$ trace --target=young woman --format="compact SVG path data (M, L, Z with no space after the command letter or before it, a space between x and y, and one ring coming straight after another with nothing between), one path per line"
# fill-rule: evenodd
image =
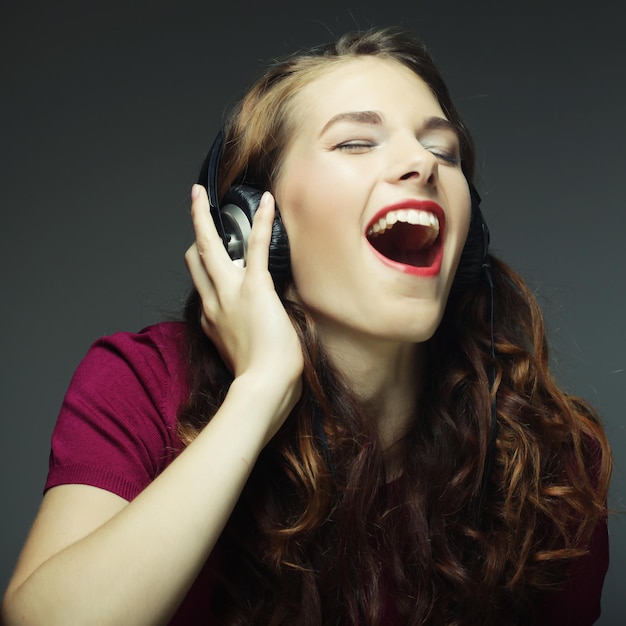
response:
M233 263L223 243L222 216L199 184L192 188L192 215L197 239L185 256L195 287L187 306L185 323L162 323L136 334L122 333L97 341L75 374L54 433L50 470L43 502L3 602L5 624L498 624L593 624L608 560L605 516L612 457L596 414L582 400L565 395L550 376L543 325L538 306L518 275L486 252L488 238L473 187L473 143L423 45L401 32L388 29L356 34L276 64L254 85L232 115L200 181L216 170L219 190L207 183L212 197L264 192L255 214L244 263Z

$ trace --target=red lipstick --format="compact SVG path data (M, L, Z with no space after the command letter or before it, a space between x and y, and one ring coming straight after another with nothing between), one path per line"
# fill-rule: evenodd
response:
M438 275L440 271L443 257L443 246L445 227L445 215L441 206L434 202L414 199L407 199L382 208L373 216L366 228L366 237L373 252L383 263L397 271L417 276L429 277ZM426 226L406 223L402 221L395 222L393 227L377 235L372 233L373 227L381 218L385 218L392 211L399 211L403 209L412 209L425 212L434 215L439 223L439 232L434 241L428 244L426 249L421 248Z

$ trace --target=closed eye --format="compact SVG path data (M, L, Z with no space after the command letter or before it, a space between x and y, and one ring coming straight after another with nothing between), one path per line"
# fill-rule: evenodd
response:
M352 152L359 153L368 151L376 145L372 142L362 141L349 141L340 143L334 146L334 149L348 152Z
M460 165L461 160L456 153L451 153L441 148L435 147L426 147L436 158L444 162L444 163L457 166Z

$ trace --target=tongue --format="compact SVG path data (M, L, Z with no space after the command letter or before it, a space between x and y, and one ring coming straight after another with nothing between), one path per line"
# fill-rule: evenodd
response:
M376 250L386 257L397 262L418 267L426 267L431 265L434 260L436 250L433 244L436 237L432 229L422 226L399 223L392 228L379 235L370 237L369 241Z

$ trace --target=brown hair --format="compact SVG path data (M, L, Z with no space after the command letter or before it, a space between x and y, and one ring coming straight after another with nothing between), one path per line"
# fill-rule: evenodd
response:
M224 624L379 624L390 605L400 624L514 624L529 618L540 593L563 581L568 562L584 553L593 529L603 517L612 463L608 443L595 412L582 400L565 395L549 373L547 345L539 306L521 279L503 263L491 257L495 290L495 362L491 355L488 285L479 283L451 295L441 325L430 342L429 359L419 403L419 415L402 442L403 477L386 486L383 451L371 419L326 357L310 316L283 293L282 299L299 333L305 359L304 394L290 417L262 454L217 547L215 607ZM475 160L472 141L434 64L422 44L402 31L386 29L345 35L337 43L314 49L274 65L248 92L229 120L220 176L222 192L236 180L272 189L292 129L294 94L331 65L363 54L403 63L428 83L448 118L460 128L463 171L471 181ZM191 395L179 413L181 438L189 442L219 408L232 378L200 328L198 293L192 292L186 309ZM493 467L488 478L489 492L477 523L490 432L492 395L497 393L498 435ZM493 390L488 387L492 368L496 372Z

